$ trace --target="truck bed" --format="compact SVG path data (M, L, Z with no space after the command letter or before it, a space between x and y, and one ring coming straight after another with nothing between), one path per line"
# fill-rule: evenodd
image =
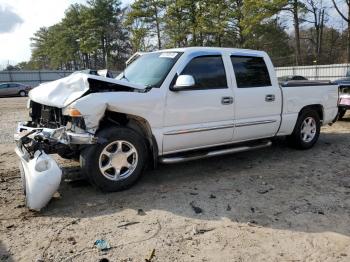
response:
M337 103L339 96L338 86L329 82L323 81L293 81L286 85L283 85L281 89L283 98L282 115L282 123L278 135L289 135L293 130L300 111L306 106L314 105L315 106L321 106L322 112L322 124L324 125L332 123L337 114L338 110Z

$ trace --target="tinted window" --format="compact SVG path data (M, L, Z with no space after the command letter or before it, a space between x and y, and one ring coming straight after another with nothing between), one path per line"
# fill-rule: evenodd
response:
M227 88L227 83L225 70L223 62L221 56L204 56L202 57L197 57L191 60L185 68L181 74L184 75L191 75L194 77L196 85L195 89L206 89L223 88Z
M0 88L7 88L8 86L8 84L0 84Z
M9 84L9 87L19 87L21 85L17 84Z
M235 74L238 88L260 87L269 86L271 85L271 82L268 70L265 63L263 58L259 57L237 56L231 56L231 59Z

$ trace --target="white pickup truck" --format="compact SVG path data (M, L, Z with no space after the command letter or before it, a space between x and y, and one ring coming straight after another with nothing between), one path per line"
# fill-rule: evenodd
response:
M19 124L15 137L18 145L17 151L24 166L32 159L45 155L56 153L67 158L80 159L81 166L90 182L105 191L117 191L129 187L140 177L146 166L155 167L157 162L172 163L265 147L271 145L271 138L278 136L286 136L291 146L301 149L309 149L315 144L319 137L321 125L331 124L335 119L338 111L338 86L330 83L300 82L289 82L286 87L279 85L273 65L269 57L265 52L239 49L194 47L156 51L140 55L115 79L81 73L75 73L68 77L36 87L29 94L30 99L28 105L30 111L31 121ZM48 170L53 166L45 162L38 170ZM25 176L32 176L30 169L26 168Z

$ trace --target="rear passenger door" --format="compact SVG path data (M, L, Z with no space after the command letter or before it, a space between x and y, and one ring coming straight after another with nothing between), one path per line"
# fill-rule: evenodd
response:
M274 136L278 130L280 125L282 101L281 91L273 72L268 72L267 62L272 69L272 63L262 56L236 55L231 55L231 61L234 73L235 93L235 123L234 142L270 137Z
M195 85L187 90L177 91L168 90L165 111L163 141L163 153L169 153L212 146L221 144L231 142L233 137L234 118L233 95L233 90L229 86L223 59L221 55L213 55L197 56L190 59L185 64L184 68L180 70L179 75L192 75L195 81Z

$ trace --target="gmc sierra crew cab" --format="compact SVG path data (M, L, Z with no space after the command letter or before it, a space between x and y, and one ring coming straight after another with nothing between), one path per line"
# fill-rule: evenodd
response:
M131 186L140 176L147 166L156 166L157 162L166 163L173 163L266 147L271 145L271 138L278 136L286 136L290 145L300 149L310 149L319 138L321 125L331 124L335 120L338 110L338 86L327 82L290 81L284 86L279 85L273 65L268 55L261 51L226 48L192 47L157 51L138 55L117 78L109 78L78 72L59 80L43 84L30 91L28 105L31 121L19 124L15 137L18 146L16 150L24 166L34 159L57 153L62 157L80 159L81 168L91 183L104 191L118 191ZM34 168L38 173L47 170L52 166L46 159L44 163ZM24 173L24 180L33 175L33 171L27 167Z

